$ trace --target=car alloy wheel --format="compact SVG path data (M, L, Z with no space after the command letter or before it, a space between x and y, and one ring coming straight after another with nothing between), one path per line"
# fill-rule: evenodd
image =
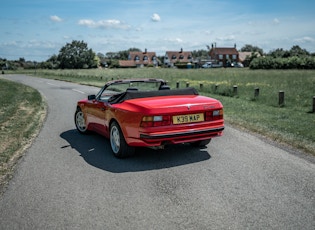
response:
M79 107L76 111L75 116L75 123L77 130L81 133L85 133L87 132L87 128L84 116L84 114Z
M116 125L113 126L112 127L110 133L110 140L112 151L113 151L115 155L116 154L119 152L120 148L120 136L119 131Z
M119 158L122 158L133 155L135 151L135 148L128 145L126 142L122 132L117 122L113 122L110 126L110 142L111 148L115 156Z

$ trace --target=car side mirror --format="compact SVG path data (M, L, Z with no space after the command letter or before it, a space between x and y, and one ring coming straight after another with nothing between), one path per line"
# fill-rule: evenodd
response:
M88 100L95 100L96 99L96 95L88 95Z

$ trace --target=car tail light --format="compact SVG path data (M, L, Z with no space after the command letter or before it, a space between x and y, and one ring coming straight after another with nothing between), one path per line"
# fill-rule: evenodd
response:
M206 111L205 114L205 120L207 121L211 121L223 119L223 109L219 109L221 110Z
M163 126L170 125L171 123L170 116L164 116L160 115L162 116L145 116L142 118L141 125L139 126L144 127L152 127Z

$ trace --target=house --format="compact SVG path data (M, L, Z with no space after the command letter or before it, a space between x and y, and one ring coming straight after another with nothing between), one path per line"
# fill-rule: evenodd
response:
M240 61L239 60L239 54L236 48L236 44L235 43L234 47L216 47L216 43L214 46L213 43L209 52L209 55L212 60L215 60L216 63L224 67L230 67L232 63Z
M129 51L128 60L119 60L119 66L122 67L142 67L150 65L151 66L158 66L158 61L155 52L148 52L146 48L144 52L138 52L134 51L130 52Z
M182 47L180 51L166 51L166 53L164 57L164 65L171 67L172 67L176 64L174 63L190 63L193 61L192 52L188 51L183 51Z
M245 67L249 66L250 63L249 63L252 57L259 57L261 56L259 52L239 52L239 62L241 62Z

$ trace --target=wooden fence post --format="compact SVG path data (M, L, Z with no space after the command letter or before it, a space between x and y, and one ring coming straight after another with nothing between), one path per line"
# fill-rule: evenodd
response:
M254 98L256 98L260 95L259 94L260 89L259 88L255 88L254 94Z
M188 82L186 82L186 87L189 87L190 83Z
M280 107L284 106L284 91L279 91L279 105Z
M315 96L313 96L313 107L312 112L315 113Z
M177 80L176 85L177 90L178 89L180 84Z
M220 85L216 84L214 89L215 91L216 92L219 86Z
M233 88L233 94L236 95L238 94L238 89L237 85L234 85Z
M200 90L203 90L203 83L200 83Z

